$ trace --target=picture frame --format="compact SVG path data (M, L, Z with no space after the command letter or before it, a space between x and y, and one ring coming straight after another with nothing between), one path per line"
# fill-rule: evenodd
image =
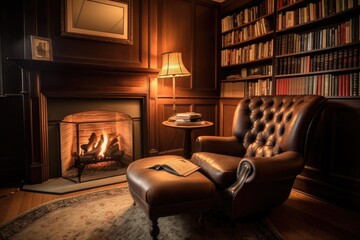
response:
M119 43L131 45L133 44L133 4L132 0L62 0L62 36L109 42Z
M30 35L31 45L32 60L42 60L51 61L53 60L52 43L51 39L37 36Z

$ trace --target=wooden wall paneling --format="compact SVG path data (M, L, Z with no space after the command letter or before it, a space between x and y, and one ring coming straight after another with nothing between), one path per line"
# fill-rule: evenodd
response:
M23 36L24 32L24 28L23 24L24 18L22 14L19 14L19 9L23 9L24 5L23 1L1 1L0 6L0 14L2 18L0 22L0 57L0 95L9 94L20 94L22 84L20 71L12 64L7 61L7 57L24 57L24 41Z
M220 113L219 128L220 136L232 136L232 128L233 118L236 107L240 100L238 99L221 99L220 102Z
M49 95L56 96L56 95L65 97L68 96L96 96L124 95L141 94L146 95L148 91L148 79L146 74L112 73L103 74L100 72L92 72L92 74L81 72L43 72L42 75L43 80L41 84L42 91Z
M158 127L160 127L159 124L156 124L158 120L157 117L158 116L157 97L158 80L156 76L152 76L151 78L150 76L149 92L148 117L148 123L147 121L148 127L149 137L148 142L149 146L148 153L149 156L155 156L158 154L159 144L157 133L159 132Z
M357 181L360 182L360 160L359 152L354 150L359 148L360 144L360 99L354 99L352 100L339 101L337 100L330 100L329 106L335 114L333 114L332 123L333 135L332 139L334 148L332 150L333 154L331 156L331 171L333 175L339 178L349 178L353 181ZM360 191L360 184L359 189Z
M214 123L214 125L208 128L200 129L193 132L193 140L194 140L199 136L208 135L215 136L213 135L218 135L218 127L219 105L219 101L216 99L210 100L212 99L208 99L207 98L206 103L201 104L197 104L193 106L192 111L198 112L202 114L202 119L206 121L209 121Z
M22 104L22 100L19 96L15 96L9 95L5 97L0 97L0 127L0 134L2 139L2 143L0 145L0 151L1 155L0 162L0 186L3 185L13 183L20 183L24 179L25 175L24 148L23 119L23 115L21 111L17 111L21 108Z
M149 16L148 20L149 30L149 67L153 69L157 69L160 68L159 63L158 49L159 41L158 37L159 37L158 29L159 23L158 14L159 16L159 5L158 0L149 0L149 5L148 3L149 9Z
M183 62L186 68L192 73L192 69L191 65L192 61L192 29L191 25L192 21L192 5L191 1L181 0L175 0L173 1L161 1L160 12L160 26L159 37L161 40L161 45L159 48L160 53L176 51L182 53ZM177 93L182 95L191 88L191 82L190 77L182 77L176 79ZM168 89L172 89L172 79L159 79L159 95L169 95ZM160 67L162 62L160 57Z
M164 52L173 51L178 51L182 52L183 61L186 67L191 73L191 77L185 77L176 82L177 90L177 94L187 96L195 94L201 96L208 96L210 97L218 95L217 76L217 34L219 30L217 26L218 9L218 5L210 3L206 1L196 1L176 0L171 2L166 1L162 1L161 10L161 29L159 33L161 40L160 54ZM167 89L171 88L172 84L171 80L167 79L159 79L159 95L168 95Z
M296 179L294 187L298 189L346 208L353 210L360 211L360 169L358 152L357 150L360 145L360 128L358 123L360 122L360 102L357 98L349 99L339 99L329 99L321 122L319 128L323 130L320 137L315 139L318 143L312 146L309 161L307 161L304 171ZM320 149L316 149L317 144Z
M358 149L360 145L360 98L355 98L353 99L329 99L328 109L330 118L327 118L331 131L331 137L326 138L330 140L328 144L330 151L326 151L323 161L327 163L325 169L329 174L329 182L335 189L339 189L341 191L336 191L335 202L338 202L341 206L350 207L359 211L360 211L360 159Z
M218 90L217 77L217 43L218 33L220 33L219 29L217 26L217 9L212 5L199 3L195 7L195 35L194 33L195 40L194 55L193 59L195 59L192 69L193 71L193 79L197 79L193 83L193 87L195 90L212 91L208 93L212 96L217 95L214 91Z

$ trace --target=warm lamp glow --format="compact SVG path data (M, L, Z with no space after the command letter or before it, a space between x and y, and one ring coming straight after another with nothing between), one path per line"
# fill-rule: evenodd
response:
M158 75L158 78L165 78L174 77L189 76L191 75L184 65L182 60L182 56L180 52L168 52L162 54L162 67Z
M189 71L187 70L182 61L181 53L179 52L168 52L162 54L162 67L158 75L158 78L168 78L172 77L173 81L173 116L175 116L176 112L176 108L175 89L175 77L180 77L189 76L191 75Z

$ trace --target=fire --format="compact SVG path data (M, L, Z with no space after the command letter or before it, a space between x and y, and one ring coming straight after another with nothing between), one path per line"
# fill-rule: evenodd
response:
M108 136L106 132L103 131L101 136L102 144L101 142L100 153L98 154L98 158L103 158L104 156L104 154L107 149L108 140Z

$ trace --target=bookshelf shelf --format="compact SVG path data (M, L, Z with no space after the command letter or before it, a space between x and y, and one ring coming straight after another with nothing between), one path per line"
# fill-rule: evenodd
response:
M302 5L307 1L301 0L297 1L292 1L294 2L283 6L277 6L277 12L289 10L297 8L301 5ZM280 3L282 2L277 2Z
M223 66L221 67L225 69L227 68L231 68L244 66L249 65L260 64L268 62L272 60L274 58L270 57L265 58L259 59L258 59L250 61L244 62L241 63L228 65Z
M316 2L304 1L300 2L306 6L308 6L314 3L315 7L309 9L303 8L296 8L299 9L303 9L303 13L299 13L295 11L286 11L282 10L276 12L276 33L282 33L307 29L323 25L327 25L335 23L345 18L349 18L349 16L353 16L358 15L360 10L360 6L355 5L350 8L338 10L333 10L329 9L328 13L322 13L323 10L319 10L322 6L317 5L317 3L322 2L326 2L325 0L321 0ZM320 17L319 14L324 14ZM306 15L307 17L303 16Z
M280 58L296 56L300 56L307 55L315 53L329 52L329 50L336 50L345 48L349 47L358 46L360 45L360 42L356 42L352 43L349 43L336 46L330 47L326 47L324 48L311 50L303 51L295 53L283 54L279 54L275 56L276 59Z
M305 73L284 74L278 74L273 77L277 78L292 77L294 77L306 76L313 75L329 74L344 73L360 71L360 67L357 67L355 68L337 69L333 70L317 71Z
M274 12L268 14L266 14L255 19L255 20L245 23L241 25L225 31L221 33L224 34L230 33L236 30L239 30L243 28L253 24L262 19L263 18L268 18L272 16L274 16Z
M222 80L222 82L227 82L244 81L249 81L253 80L262 79L270 78L273 76L271 75L253 75L255 76L243 77L230 79Z
M222 47L223 51L225 49L232 49L238 47L245 46L243 45L248 45L255 42L264 41L272 37L274 33L274 31L271 31L267 33L253 38L250 38L241 42L229 45Z

